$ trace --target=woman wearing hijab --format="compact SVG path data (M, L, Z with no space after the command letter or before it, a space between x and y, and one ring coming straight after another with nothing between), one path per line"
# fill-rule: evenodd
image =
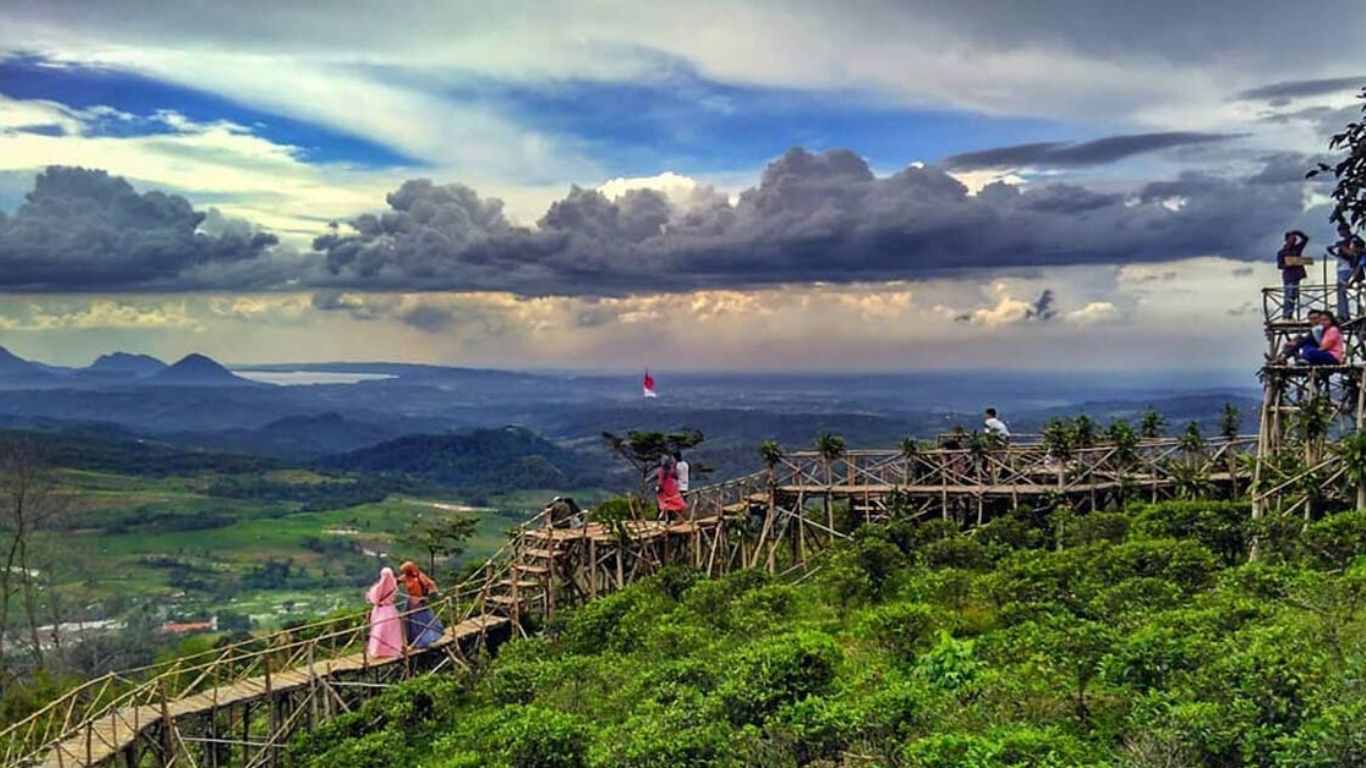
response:
M379 580L366 592L367 601L373 606L370 617L370 634L367 650L368 657L377 659L403 655L403 624L395 607L395 601L398 591L398 584L392 569L385 567L380 572Z
M669 518L675 513L680 513L686 510L686 503L679 490L677 471L672 456L665 455L662 460L658 473L657 501L662 517Z
M405 621L409 643L413 648L426 648L441 638L444 633L444 627L427 605L428 599L438 591L437 584L411 561L401 564L400 571L404 588L407 594L407 604Z

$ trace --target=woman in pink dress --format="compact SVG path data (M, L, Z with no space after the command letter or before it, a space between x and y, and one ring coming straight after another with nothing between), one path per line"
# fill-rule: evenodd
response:
M381 570L378 581L367 591L366 598L373 606L370 617L370 635L366 653L371 658L386 658L402 655L404 646L403 624L395 607L395 600L398 590L398 584L394 573L390 568L386 567Z
M676 468L672 457L666 456L662 460L658 473L657 501L662 517L668 519L686 510L686 502L680 492Z

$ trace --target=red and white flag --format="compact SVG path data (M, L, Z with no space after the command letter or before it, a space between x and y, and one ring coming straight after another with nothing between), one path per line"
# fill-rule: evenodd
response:
M655 383L653 377L649 374L648 369L644 372L643 385L643 396L646 398L653 398L657 397L655 390Z

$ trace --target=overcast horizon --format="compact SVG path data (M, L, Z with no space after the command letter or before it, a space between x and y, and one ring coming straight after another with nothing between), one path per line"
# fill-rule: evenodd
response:
M1324 3L1296 10L1289 34L1282 4L1054 3L1032 8L992 2L869 2L851 10L798 1L642 6L611 3L458 3L408 14L343 3L323 13L286 3L172 6L131 1L101 6L59 1L9 4L0 17L0 347L49 364L81 365L116 349L174 360L193 351L236 364L385 361L516 369L750 371L800 370L1209 371L1255 370L1263 360L1260 288L1280 283L1273 257L1285 229L1309 231L1314 257L1331 241L1329 183L1303 175L1326 157L1329 136L1360 115L1366 52L1317 40L1366 24L1366 4Z

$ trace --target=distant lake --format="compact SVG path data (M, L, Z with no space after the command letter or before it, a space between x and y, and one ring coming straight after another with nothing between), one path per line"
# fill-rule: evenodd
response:
M319 385L324 384L353 384L363 382L398 378L390 374L300 371L247 371L233 370L234 375L254 381L283 386Z

